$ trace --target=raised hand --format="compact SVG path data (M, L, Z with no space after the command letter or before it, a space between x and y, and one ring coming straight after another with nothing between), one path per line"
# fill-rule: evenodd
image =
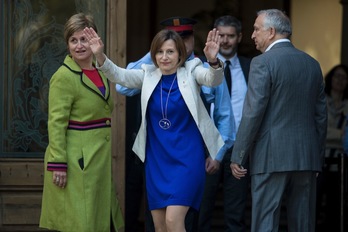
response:
M91 28L86 27L84 30L84 33L89 43L91 49L96 58L98 63L101 65L103 65L104 61L105 61L106 57L104 53L104 46L103 42L99 36L94 30L95 29Z
M219 31L214 28L213 30L209 31L207 38L207 41L203 50L206 57L208 61L212 62L216 61L216 58L219 51L221 38L219 34Z
M92 51L95 55L103 53L104 47L104 45L102 41L98 35L94 30L93 28L89 28L87 26L84 30L84 34L85 34L87 40L88 40L90 47Z

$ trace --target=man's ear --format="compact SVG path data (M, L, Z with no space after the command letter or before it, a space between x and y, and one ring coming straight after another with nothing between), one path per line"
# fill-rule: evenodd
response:
M240 31L238 38L238 43L240 43L242 39L242 33Z
M269 39L273 39L276 35L276 31L274 27L270 27L269 29L270 33L269 37L271 38Z

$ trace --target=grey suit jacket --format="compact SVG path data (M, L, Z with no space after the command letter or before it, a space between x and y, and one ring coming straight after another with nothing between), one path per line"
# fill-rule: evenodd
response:
M250 158L250 174L268 173L286 171L294 171L307 170L320 171L324 156L327 118L326 101L324 90L324 84L320 66L317 61L305 53L297 49L289 42L282 42L276 44L268 51L254 58L251 63L248 88L244 105L242 118L231 158L232 162L240 164L246 163L246 159Z
M197 57L195 59L185 62L185 67L178 68L177 73L177 78L179 89L188 108L196 123L212 159L215 159L216 155L224 145L224 142L220 134L209 115L200 96L200 89L201 85L205 85L211 87L219 85L223 79L223 69L204 68L201 62ZM142 69L127 70L117 66L107 59L102 66L97 68L103 71L106 77L110 80L128 88L133 88L141 89L141 102L142 120L140 128L133 146L133 150L143 162L145 161L147 128L146 116L147 104L156 86L161 79L162 74L158 68L153 65L142 65Z

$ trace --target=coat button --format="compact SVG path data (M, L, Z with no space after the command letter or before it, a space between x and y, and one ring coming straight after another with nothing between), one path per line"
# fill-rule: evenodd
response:
M240 158L243 158L245 153L245 151L241 151L240 154Z

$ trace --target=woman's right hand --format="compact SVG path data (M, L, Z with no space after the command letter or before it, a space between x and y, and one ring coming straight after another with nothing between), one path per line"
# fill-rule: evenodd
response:
M92 51L96 58L99 65L101 66L103 65L105 60L106 60L106 57L104 53L104 46L103 42L99 36L94 30L95 29L86 27L84 30L84 33Z
M53 183L59 187L61 188L65 188L65 187L67 183L67 175L66 171L53 171Z
M205 56L206 57L208 61L213 63L217 61L217 55L219 51L220 47L221 38L218 30L214 28L213 30L209 31L204 49L203 49Z

